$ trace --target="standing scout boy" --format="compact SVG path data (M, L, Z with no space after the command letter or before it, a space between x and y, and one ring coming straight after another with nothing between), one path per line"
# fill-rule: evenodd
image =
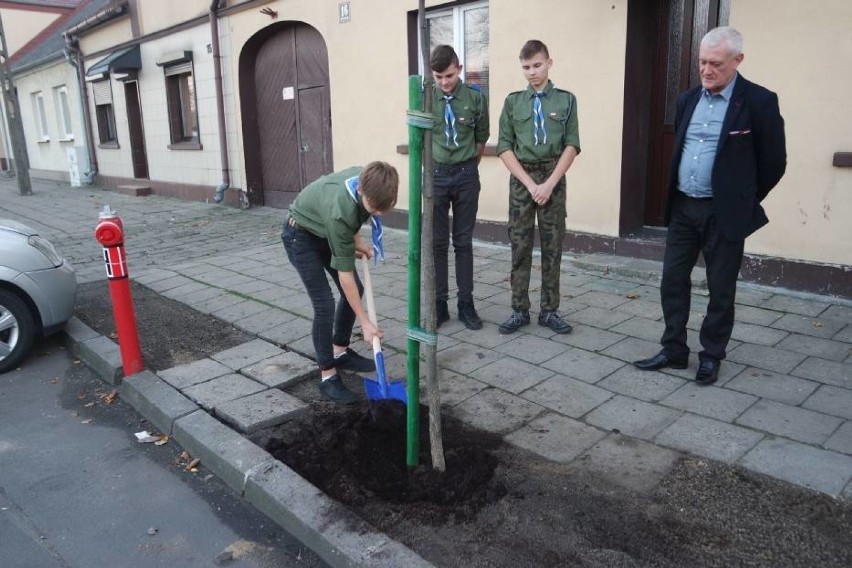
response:
M542 285L538 323L560 334L570 333L572 328L557 312L560 302L560 271L566 212L566 187L565 174L580 151L576 98L572 93L556 88L548 78L548 72L552 64L547 47L540 40L530 40L521 49L520 60L523 73L529 84L525 90L508 94L500 119L497 153L510 173L509 232L512 250L511 284L512 294L512 315L498 327L501 334L509 334L530 323L529 285L534 239L534 224L537 216L541 243Z
M472 237L477 215L480 186L478 164L489 136L489 121L486 97L477 89L460 81L462 67L453 48L447 45L439 45L433 51L429 62L435 82L434 91L434 123L432 141L434 168L434 205L433 246L436 286L436 314L438 327L450 319L448 308L449 290L448 280L449 210L453 207L452 238L455 255L455 266L458 291L458 318L469 329L476 330L482 328L482 322L475 309L473 298L473 258Z
M321 376L319 391L322 397L340 404L349 404L355 401L355 394L345 386L337 374L338 369L365 372L375 371L374 362L348 348L356 316L360 321L365 341L370 345L374 336L382 337L382 333L368 318L361 304L363 288L355 270L355 257L372 256L371 247L362 242L359 232L362 223L373 218L373 247L382 255L380 216L396 204L399 181L397 171L385 162L373 162L362 168L354 167L322 177L305 187L290 207L289 216L283 227L282 238L290 262L300 275L314 310L312 337ZM341 295L336 307L325 271L331 276Z

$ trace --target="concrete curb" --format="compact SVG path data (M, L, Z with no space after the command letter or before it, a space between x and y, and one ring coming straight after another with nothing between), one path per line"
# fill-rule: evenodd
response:
M334 501L267 452L213 417L164 381L149 371L144 371L122 380L120 353L117 345L108 338L99 334L75 318L71 318L63 333L67 349L76 355L105 382L111 385L119 384L120 397L164 433L168 433L182 446L241 496L313 550L330 565L336 567L393 567L400 566L425 568L434 566L409 548L378 531L342 505Z

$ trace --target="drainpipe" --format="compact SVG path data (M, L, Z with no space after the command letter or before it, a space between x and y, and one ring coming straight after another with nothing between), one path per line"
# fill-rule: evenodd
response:
M221 0L212 0L209 11L212 43L212 50L214 66L214 81L215 85L219 134L220 155L222 174L222 182L216 187L214 199L215 203L221 203L224 198L224 193L230 186L230 178L228 152L223 90L223 85L219 39L218 12Z
M98 167L96 153L94 147L93 131L92 126L89 105L88 93L84 77L84 70L81 53L77 39L65 34L66 48L64 51L66 59L75 69L80 93L80 102L84 125L85 137L84 135L88 166L88 170L83 173L84 180L87 185L92 185L98 172Z

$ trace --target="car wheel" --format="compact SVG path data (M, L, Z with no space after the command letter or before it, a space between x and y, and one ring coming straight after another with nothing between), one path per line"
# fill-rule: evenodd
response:
M0 289L0 374L16 367L31 349L35 335L35 325L33 315L24 301L15 294L7 290Z

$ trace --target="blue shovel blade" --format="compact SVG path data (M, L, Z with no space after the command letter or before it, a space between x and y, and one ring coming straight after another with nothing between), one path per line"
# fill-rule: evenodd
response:
M376 401L390 399L395 399L407 404L407 396L406 385L404 381L387 381L385 370L383 352L378 352L375 357L377 375L377 379L367 378L364 379L364 387L369 401Z

